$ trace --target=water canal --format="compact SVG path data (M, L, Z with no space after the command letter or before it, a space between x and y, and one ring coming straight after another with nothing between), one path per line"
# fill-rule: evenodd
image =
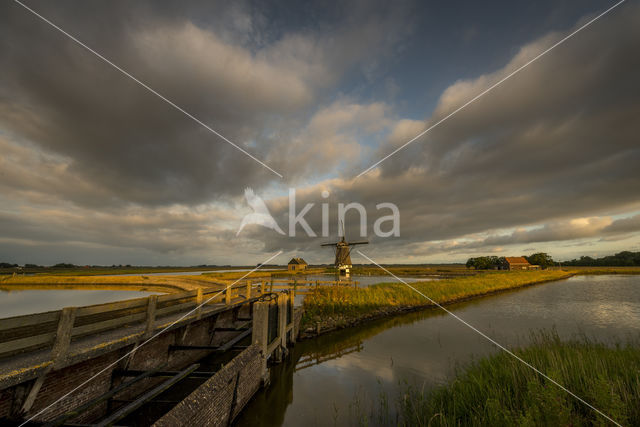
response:
M158 292L148 292L129 290L97 290L63 289L59 290L47 289L23 290L10 290L0 289L0 319L9 317L43 312L61 309L65 307L76 306L76 307L118 301L149 296L153 294L161 294Z
M356 328L340 331L297 343L288 361L273 368L271 386L259 392L236 421L237 426L313 426L353 424L356 413L367 413L366 404L377 404L381 391L389 395L390 407L407 383L428 389L451 379L457 366L499 351L483 338L450 316L438 310L428 310L373 322ZM561 338L585 336L610 343L640 337L640 276L610 275L606 276L580 276L484 298L449 307L459 316L504 345L511 346L526 344L533 332L555 329Z

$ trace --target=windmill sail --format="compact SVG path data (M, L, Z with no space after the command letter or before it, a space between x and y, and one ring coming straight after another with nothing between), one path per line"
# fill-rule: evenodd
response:
M334 246L335 258L334 265L339 271L341 276L349 276L350 269L352 268L352 264L350 256L351 248L356 245L368 244L368 241L351 242L351 243L346 241L343 224L341 224L343 232L341 240L334 243L325 243L320 246Z

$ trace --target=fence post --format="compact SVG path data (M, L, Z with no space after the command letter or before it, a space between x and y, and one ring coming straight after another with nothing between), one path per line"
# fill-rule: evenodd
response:
M268 320L269 302L257 301L253 306L252 338L252 343L257 344L261 352L262 376L262 382L264 386L269 383L269 372L267 368L267 362L268 354L267 356L268 338Z
M295 343L296 339L295 322L295 312L294 308L295 298L295 293L291 293L287 303L290 306L286 308L291 310L291 321L290 325L294 325L293 326L291 330L290 341L292 344Z
M204 300L203 297L203 291L202 287L197 289L196 300L196 318L199 319L201 318L202 310L202 304Z
M226 305L230 305L231 303L231 299L232 285L230 284L228 284L225 291L225 303Z
M148 297L147 311L146 318L145 334L144 335L146 339L151 336L153 332L156 315L156 311L158 295L152 295Z
M272 292L273 290L273 276L271 276L270 279L270 287L269 292Z
M264 280L262 281L261 282L260 289L260 293L263 294L265 293L266 289L266 284Z
M279 318L278 325L278 336L277 338L280 342L280 347L276 354L276 362L282 362L286 356L287 352L287 339L286 335L287 321L287 305L288 295L284 293L279 293L277 301L278 305L278 314Z
M247 280L246 289L246 298L248 301L251 297L251 289L252 285L251 280Z
M67 307L62 309L59 320L56 335L55 341L52 348L51 357L52 358L54 367L66 359L67 352L71 342L72 329L74 324L76 307Z

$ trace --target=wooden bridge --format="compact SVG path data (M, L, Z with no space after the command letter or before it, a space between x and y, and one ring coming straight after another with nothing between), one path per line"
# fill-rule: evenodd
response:
M248 279L216 289L207 288L82 307L69 307L59 310L0 319L0 420L22 421L35 417L31 424L66 425L106 425L116 423L126 425L140 408L166 400L159 399L177 384L189 380L201 382L194 391L197 410L185 399L179 399L155 422L159 425L172 425L170 419L184 421L190 418L195 425L226 425L235 417L261 384L268 383L267 361L279 362L287 355L287 346L295 342L302 311L294 308L295 293L307 293L324 286L346 283L330 281ZM235 356L222 367L202 369L199 361L208 356L228 354ZM58 402L59 397L71 392L72 396Z

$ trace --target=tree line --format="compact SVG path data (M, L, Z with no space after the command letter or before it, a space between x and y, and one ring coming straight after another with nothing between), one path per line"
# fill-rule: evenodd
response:
M482 256L478 257L473 257L468 259L466 263L466 268L473 268L477 270L500 269L508 269L508 264L505 257L491 256ZM556 265L556 263L551 256L544 252L540 252L528 256L524 255L523 257L532 265L539 265L542 269Z
M595 258L588 256L581 256L580 258L565 262L562 264L568 266L605 266L609 267L618 266L640 266L640 252L623 251L615 254L599 258Z

